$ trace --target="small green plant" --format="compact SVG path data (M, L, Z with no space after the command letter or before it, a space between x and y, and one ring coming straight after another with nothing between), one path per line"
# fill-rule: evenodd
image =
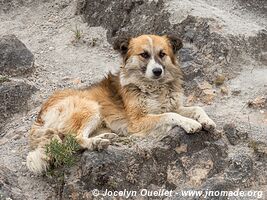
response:
M76 25L75 29L71 31L74 33L74 41L76 41L76 42L81 40L83 34L82 30L79 29L77 25Z
M59 139L52 139L50 143L46 145L45 153L50 159L50 167L43 176L46 176L51 183L52 184L53 184L56 192L59 196L61 195L64 187L65 181L65 177L66 167L69 167L73 165L77 161L76 159L76 155L75 155L80 148L80 147L75 138L75 137L70 134L68 134L62 141Z
M67 166L68 167L72 166L75 162L76 160L74 156L74 155L80 148L80 147L73 135L67 135L62 142L56 139L51 139L53 140L49 143L51 144L46 145L46 155L50 158L51 162L51 165L55 168Z
M9 80L8 77L0 75L0 83L7 82L11 81Z

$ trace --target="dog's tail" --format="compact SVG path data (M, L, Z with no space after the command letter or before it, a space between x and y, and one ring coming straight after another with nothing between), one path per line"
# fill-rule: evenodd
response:
M45 151L46 145L50 143L53 138L55 138L61 141L61 140L58 136L58 132L55 130L51 129L43 128L41 124L37 122L35 122L30 132L29 137L29 141L30 145L33 150L28 153L26 164L29 170L36 174L39 174L46 171L49 167L49 157L47 156Z
M49 161L46 156L45 154L45 150L42 148L38 148L30 152L29 153L27 157L27 161L26 163L29 170L36 174L39 174L46 171L48 169L49 165Z

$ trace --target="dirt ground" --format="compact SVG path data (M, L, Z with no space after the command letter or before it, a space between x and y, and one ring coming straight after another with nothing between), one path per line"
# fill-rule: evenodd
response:
M13 175L10 179L17 183L13 189L15 193L23 193L27 199L46 199L50 196L53 200L54 193L53 189L44 178L32 175L27 169L25 163L26 156L29 151L27 141L28 131L37 113L40 108L40 104L56 89L72 87L77 88L83 87L91 84L99 80L110 70L117 70L120 64L120 59L118 54L114 52L106 39L106 30L100 27L89 27L82 20L80 16L75 15L75 2L70 2L70 6L65 6L65 1L57 1L57 3L53 2L32 3L30 6L24 6L13 9L6 13L0 13L0 35L11 34L15 34L31 51L35 57L36 70L30 78L24 78L25 82L35 85L38 90L32 97L29 103L30 111L26 113L21 113L14 116L6 126L4 130L4 137L0 139L0 168L5 169ZM260 96L267 96L267 66L261 66L255 63L255 65L251 64L241 67L236 77L225 82L228 91L228 95L218 94L214 100L208 105L197 101L196 104L203 106L207 112L217 124L220 131L227 122L234 122L238 129L243 132L247 132L251 139L267 143L267 112L266 108L252 108L248 107L248 102ZM238 151L248 152L250 154L252 150L241 142L238 145L230 146L229 154L233 154ZM82 38L80 42L75 42L75 28L81 31ZM257 29L249 20L246 23ZM212 15L217 10L213 10ZM197 13L202 10L196 10Z

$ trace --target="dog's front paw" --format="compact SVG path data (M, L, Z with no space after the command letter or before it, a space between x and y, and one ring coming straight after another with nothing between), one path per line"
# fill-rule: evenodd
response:
M194 133L200 131L202 129L202 125L198 122L194 120L190 119L186 119L181 125L182 128L188 133Z
M198 120L198 121L202 126L205 130L210 131L214 130L216 127L216 126L215 122L208 117L204 116L206 117L200 117Z

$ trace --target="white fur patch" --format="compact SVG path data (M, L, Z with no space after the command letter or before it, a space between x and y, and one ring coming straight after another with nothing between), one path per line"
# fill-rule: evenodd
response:
M155 61L154 56L155 52L154 51L154 46L153 41L151 37L147 36L150 46L150 50L151 58L147 66L146 72L145 75L147 78L152 78L154 75L152 71L152 70L156 68L160 68L164 74L164 72L163 67Z
M42 149L38 149L38 147L36 150L29 152L28 157L27 155L27 160L26 164L29 170L36 174L41 173L47 169L48 167L48 162L44 159L45 157L45 155Z
M163 73L163 67L154 60L154 58L151 58L147 66L146 72L145 75L147 78L151 78L155 75L153 73L153 69L158 68L160 68L162 71Z
M151 37L147 36L150 46L151 50L151 54L154 56L153 48L154 44L153 46L153 41Z

